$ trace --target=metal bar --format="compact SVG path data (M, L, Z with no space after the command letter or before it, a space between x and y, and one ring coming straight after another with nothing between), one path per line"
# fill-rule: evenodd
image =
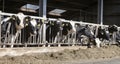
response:
M47 10L46 12L47 8L47 0L39 0L39 8L40 6L39 13L41 17L43 17L44 20L42 20L43 22L46 20L46 14ZM43 42L46 42L46 24L44 23L43 26Z
M16 15L18 14L10 13L6 13L2 12L1 14L0 12L0 15L9 16ZM45 19L42 17L33 16L29 15L24 15L26 16L30 16L31 18L40 19Z
M0 25L0 44L1 44L1 23ZM2 12L0 10L0 24L1 22L1 16L2 18L1 14ZM1 46L1 45L0 45L0 46Z
M108 27L108 25L103 25L91 23L82 22L76 21L71 20L73 21L69 20L61 19L59 20L63 20L63 22L71 22L83 24L87 24L95 26L103 26ZM1 14L0 12L0 15L11 16L11 15L15 15L17 14L10 13L6 13L2 12ZM29 16L36 19L45 19L46 21L46 18L34 16L26 15L24 16ZM52 18L48 18L48 20L53 20L54 21L58 20L58 19ZM118 28L120 28L119 26Z
M43 16L44 20L43 29L43 42L46 42L46 23L45 22L47 21L45 20L47 16L46 15L47 10L46 12L47 8L47 0L43 0Z
M82 21L78 22L80 21L67 20L63 19L59 19L60 21L61 20L63 22L70 22L82 24L87 24L95 26L103 26L108 27L108 25L103 25L91 23L81 22ZM50 20L54 21L58 20L58 19L51 18L48 18L48 20Z
M43 18L46 18L47 17L47 13L46 15L47 11L47 0L43 0Z
M103 25L103 0L98 0L98 24L99 24Z
M83 24L87 24L95 26L103 26L108 27L108 25L103 25L91 23L82 22L76 21L71 20L73 21L70 20L60 19L61 20L64 22L71 22ZM10 13L6 13L2 12L1 14L0 12L0 15L5 15L8 16L15 15L17 14ZM46 18L34 16L26 15L24 16L29 16L36 19L42 19L46 20ZM59 19L52 18L48 18L48 20L50 20L55 21ZM119 26L118 28L120 28Z
M39 0L39 16L43 17L43 0Z
M42 18L46 18L47 5L47 0L39 0L39 16L44 17Z

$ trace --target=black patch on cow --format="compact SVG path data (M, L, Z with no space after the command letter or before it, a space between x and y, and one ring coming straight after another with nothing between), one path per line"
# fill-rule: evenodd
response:
M22 37L21 36L22 43L27 42L29 37L32 35L30 34L35 34L34 31L36 31L36 27L33 26L30 21L32 20L32 18L28 16L24 18L24 27L21 31Z
M62 35L67 35L68 34L68 30L69 31L72 29L72 25L68 22L62 22L63 27L62 25L63 30L62 31Z
M110 40L110 34L106 32L106 30L101 28L100 26L98 29L98 33L97 37L100 39L105 40L103 39L107 40Z

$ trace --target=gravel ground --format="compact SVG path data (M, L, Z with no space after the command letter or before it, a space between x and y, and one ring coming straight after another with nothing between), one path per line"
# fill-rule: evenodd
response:
M44 53L38 52L36 54L36 51L39 51L44 50L42 49L40 50L36 50L35 53L30 53L36 49L32 49L28 48L30 50L29 55L27 51L27 54L22 54L21 56L21 52L21 51L25 53L25 52L27 49L22 50L22 49L17 50L16 48L14 51L13 50L13 49L8 51L7 49L6 51L8 52L4 53L3 52L4 50L1 50L0 53L1 53L0 56L1 54L0 60L0 64L120 64L119 59L120 61L120 47L114 46L105 46L107 47L98 48L82 49L81 48L77 49L67 49L55 52L52 52L51 51L52 51L54 50L52 49L53 50L48 49L44 49L46 51L47 51L51 52L45 52ZM14 55L16 56L13 55L16 54L19 56ZM58 50L57 48L54 49ZM20 54L20 55L18 55L19 52ZM17 52L15 51L16 49L17 51ZM115 59L111 59L113 58L115 58ZM119 57L117 58L114 57ZM76 48L75 46L74 48ZM38 47L37 49L39 49ZM13 52L11 52L12 50ZM2 56L3 55L5 56Z
M120 64L120 58L111 58L113 59L104 60L100 60L93 62L92 61L88 62L84 63L86 62L80 63L72 63L75 64Z

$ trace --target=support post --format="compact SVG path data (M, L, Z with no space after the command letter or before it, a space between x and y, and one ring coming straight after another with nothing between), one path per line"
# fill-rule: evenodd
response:
M39 16L43 17L44 18L43 21L44 22L43 27L43 42L46 43L46 26L45 21L46 23L46 17L47 5L47 0L39 0Z
M0 10L0 48L1 46L1 21L2 19L1 16L2 18L1 14L2 12Z
M96 23L103 25L103 0L98 0L98 21L97 19L98 22Z

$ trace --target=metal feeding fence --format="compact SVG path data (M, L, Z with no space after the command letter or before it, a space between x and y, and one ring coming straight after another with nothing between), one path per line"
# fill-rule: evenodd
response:
M0 32L1 30L0 35L1 35L0 38L1 43L0 41L1 48L2 47L13 47L17 46L15 47L23 46L27 47L28 46L49 46L47 47L52 46L60 46L64 45L64 46L68 45L66 46L70 45L70 46L82 44L80 43L85 41L83 41L79 42L76 37L77 36L77 32L73 32L69 34L65 35L63 35L63 28L61 28L64 24L61 23L63 22L67 22L71 24L75 27L76 30L77 28L77 26L78 24L82 26L86 25L90 25L90 28L93 32L94 30L94 35L96 36L98 32L98 27L101 26L104 28L104 27L108 27L108 25L104 25L89 23L75 21L62 19L45 18L33 16L28 15L24 15L24 18L29 16L30 17L36 21L37 23L36 27L34 29L36 30L36 34L35 35L31 35L30 33L30 35L27 39L27 41L25 37L27 36L23 34L29 32L25 30L27 29L23 30L23 28L22 28L18 30L17 30L15 34L11 33L11 29L12 30L13 30L12 32L14 32L14 30L10 28L12 27L13 28L11 23L8 22L5 26L4 22L7 22L8 18L9 18L14 15L17 16L17 14L5 13L0 11ZM60 27L59 25L60 30L56 32L54 31L58 28L54 27L56 28L50 28L53 27L53 24L55 27L54 22L61 22ZM115 42L116 39L114 38L116 37L115 33L113 33L112 42ZM50 26L48 25L50 22ZM55 32L56 34L54 37ZM118 26L119 30L120 30L120 29ZM17 19L16 21L18 21ZM4 29L5 27L5 31ZM86 36L85 38L87 38ZM47 38L48 37L50 38Z
M30 16L28 17L32 17L30 18L34 19L38 22L43 22L43 24L39 25L38 30L39 28L39 32L38 36L34 35L36 36L30 36L27 42L26 43L22 43L22 39L21 41L22 37L25 37L25 35L21 36L21 30L17 30L16 35L15 33L15 37L13 42L12 39L14 36L11 35L10 32L12 25L11 27L11 23L7 23L7 25L4 24L4 22L5 22L11 17L9 16L16 15L17 17L17 14L5 13L4 13L0 11L0 24L1 22L0 27L0 29L1 33L0 31L1 38L0 36L1 42L2 43L0 43L2 47L10 46L13 47L13 45L26 45L24 46L31 45L43 45L45 41L45 30L42 28L45 28L44 25L45 27L44 22L45 21L42 17ZM1 30L4 28L5 28L5 33ZM27 17L29 15L24 15L24 17ZM2 25L6 25L4 26L2 28ZM12 32L14 32L13 30ZM23 40L25 40L24 38Z

